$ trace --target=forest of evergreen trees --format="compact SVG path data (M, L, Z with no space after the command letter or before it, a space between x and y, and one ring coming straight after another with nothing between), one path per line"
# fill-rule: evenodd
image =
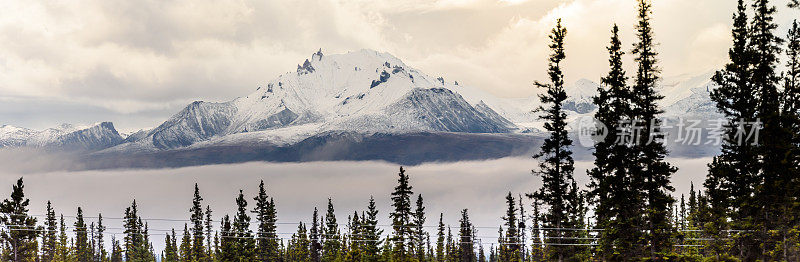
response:
M726 119L721 153L712 160L702 187L693 185L688 195L675 196L669 179L678 169L666 161L668 154L661 131L658 85L660 77L657 43L651 23L652 9L650 0L638 0L635 40L630 51L637 71L629 76L623 68L625 49L616 24L610 29L609 70L593 102L598 106L594 117L612 131L594 143L594 166L587 172L591 182L585 186L576 184L567 117L562 105L567 98L561 64L567 58L565 40L568 32L559 19L550 34L549 81L535 83L544 90L538 110L549 134L535 157L539 163L532 173L543 181L541 187L523 195L506 194L506 210L496 238L479 237L466 208L460 211L459 225L444 225L443 214L427 215L422 194L415 194L409 176L401 166L396 186L391 194L391 210L380 212L370 196L364 210L337 219L331 198L323 211L314 210L309 224L298 222L296 233L288 237L278 235L276 205L262 180L257 195L251 198L241 192L235 197L236 214L215 215L204 202L197 184L184 228L161 234L149 234L148 219L140 216L136 200L123 210L123 235L108 234L102 215L85 216L81 208L66 217L75 223L67 225L63 214L57 216L49 201L43 216L29 214L30 201L25 197L22 177L13 187L9 198L0 203L0 234L3 261L188 261L527 261L800 261L800 63L800 33L796 20L786 35L779 35L774 18L777 8L767 0L739 0L732 19L732 38L728 63L711 78L718 87L710 92L713 101ZM153 242L163 241L164 249L156 252ZM379 225L380 217L391 219L390 225ZM790 8L798 8L798 1L791 1ZM746 130L756 130L755 135L744 135Z

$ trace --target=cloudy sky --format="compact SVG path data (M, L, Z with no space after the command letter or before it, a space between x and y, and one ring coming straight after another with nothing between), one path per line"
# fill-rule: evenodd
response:
M566 71L569 83L583 77L596 81L606 69L605 47L612 23L620 24L625 45L632 44L635 0L356 0L352 1L322 0L177 0L173 1L75 0L31 1L2 0L0 12L0 124L10 124L40 129L64 122L83 123L112 120L121 131L152 127L193 100L224 101L244 95L283 72L290 71L320 47L325 53L339 53L366 48L393 53L408 64L432 75L439 75L507 97L529 96L533 91L532 81L545 78L547 32L560 17L568 29ZM735 0L656 0L654 4L654 22L664 75L701 74L717 68L724 63L729 39L729 23ZM781 36L797 11L786 10L784 1L778 0Z

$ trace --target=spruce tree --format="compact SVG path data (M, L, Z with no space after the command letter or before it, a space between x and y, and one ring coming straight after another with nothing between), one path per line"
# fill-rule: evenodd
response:
M45 225L44 227L45 231L42 238L42 249L41 262L49 262L53 261L56 257L57 251L57 237L58 223L56 219L55 213L51 205L50 201L47 202L46 212Z
M70 257L70 251L69 240L66 231L66 226L63 214L61 214L59 222L59 232L58 245L56 251L56 261L67 261Z
M194 184L194 193L191 207L189 210L190 214L190 222L192 225L191 234L192 236L190 245L191 247L191 251L188 255L189 261L202 261L205 259L204 234L204 217L202 203L203 199L200 194L199 188L197 183Z
M787 44L786 51L787 57L786 68L787 72L784 78L784 89L782 97L783 104L782 111L785 126L791 135L786 161L791 168L789 171L792 177L800 177L800 26L795 19L787 36ZM793 197L788 201L795 204L788 211L793 217L792 225L796 228L800 225L800 180L796 179L788 181L790 184L786 186L787 195Z
M348 233L346 237L346 245L347 247L343 249L346 250L343 260L353 262L362 261L364 258L363 245L362 222L363 222L361 217L359 217L358 212L354 212L348 221Z
M334 207L332 203L332 199L329 198L325 217L324 238L325 240L323 244L322 253L322 261L334 261L340 257L342 250L342 246L341 237L338 226L337 220L335 214Z
M215 254L212 241L213 226L212 221L213 223L212 216L212 210L208 204L205 211L205 220L206 252L206 261L216 261L214 256Z
M383 230L378 227L378 211L373 197L371 195L367 208L366 216L363 216L363 223L362 221L363 232L362 230L364 245L364 259L367 261L377 261L380 256L380 243L379 243Z
M753 2L754 16L750 25L752 31L750 43L753 49L753 73L752 82L758 93L759 101L757 114L763 123L763 128L760 132L759 145L758 149L761 161L760 185L756 188L755 201L759 213L755 216L754 223L757 241L763 249L752 252L744 259L755 259L772 260L783 259L781 255L777 255L770 251L778 246L784 238L791 220L786 211L793 205L792 200L793 196L788 195L787 185L791 185L793 180L791 163L786 160L792 135L785 126L784 116L780 112L780 95L778 89L781 79L776 69L779 63L778 57L781 52L781 46L782 40L773 33L777 26L774 20L776 10L768 0L758 0Z
M307 234L306 226L301 222L298 226L297 233L293 234L287 248L287 255L288 261L307 261L310 259L309 252L309 242Z
M238 261L237 244L237 238L235 230L232 226L229 215L225 215L221 221L219 237L219 251L216 257L219 261Z
M418 261L424 261L426 252L425 247L425 241L427 233L424 229L424 224L426 219L425 214L425 209L422 196L423 195L419 194L416 203L416 208L413 214L412 224L413 226L413 247L414 253Z
M77 261L90 261L91 257L91 248L89 244L89 240L87 235L88 227L84 220L82 208L78 207L76 221L74 224L75 242L75 250L77 257Z
M121 247L119 242L113 234L112 236L112 247L111 254L109 260L111 262L122 262L123 260L123 256L122 247ZM174 233L173 236L174 238Z
M501 251L499 255L500 255L502 261L518 261L521 259L520 250L520 242L518 229L517 210L514 199L510 191L506 197L506 203L507 207L505 216L502 217L506 228L504 241L506 245L499 246Z
M474 228L469 218L468 211L467 209L462 209L461 214L459 236L459 242L457 245L458 252L458 257L459 261L464 262L474 262L476 259L474 245L475 247Z
M179 253L180 261L185 262L192 262L192 249L191 242L192 240L191 233L188 228L188 224L185 224L183 234L179 248Z
M450 227L451 226L448 226L447 231L446 243L445 252L445 257L446 255L445 261L451 262L458 261L459 261L460 257L459 256L459 251L457 241L453 237L452 231Z
M179 256L178 258L177 248L175 245L175 232L173 228L172 230L172 235L168 232L165 237L165 247L163 253L163 260L161 261L168 262L179 262Z
M391 195L392 203L394 210L390 215L392 222L393 234L391 240L394 243L393 256L394 260L404 261L409 260L408 244L411 238L411 218L412 214L411 207L411 197L413 188L409 183L409 178L404 169L400 167L398 183L394 191Z
M106 227L103 223L103 219L102 214L98 214L98 218L96 244L97 247L95 251L95 261L103 262L107 260L107 252L104 245L104 240Z
M743 0L738 0L737 10L733 16L733 27L732 32L733 44L728 53L730 61L722 70L716 72L712 80L718 87L712 91L711 98L716 104L717 108L726 118L724 129L725 134L720 155L716 157L709 167L709 174L704 184L710 206L710 224L707 232L712 238L719 239L723 238L722 232L730 227L745 229L752 227L755 214L757 209L753 202L754 189L758 183L758 173L759 173L756 136L751 138L739 133L753 128L750 123L754 123L757 117L758 99L758 90L753 81L754 74L753 67L755 54L752 48L748 23L747 9ZM746 247L752 246L753 240L747 237L737 245L743 253L750 253ZM732 225L728 225L728 217L732 218ZM721 253L722 249L714 252Z
M661 130L661 120L657 118L662 111L657 104L664 97L655 90L660 78L660 70L657 64L657 53L651 24L652 6L650 0L639 0L636 29L637 41L632 52L637 66L637 71L633 87L633 98L632 123L639 132L634 137L631 173L634 180L633 187L639 190L644 202L644 223L645 237L649 251L648 257L655 259L664 255L672 249L672 238L674 231L670 224L670 215L669 208L675 202L670 193L675 190L670 184L670 176L678 170L665 161L667 151L663 141L664 135Z
M797 20L794 20L786 38L787 45L786 50L787 61L785 66L787 71L784 77L782 100L782 112L790 122L787 123L792 132L796 135L800 134L800 130L797 130L798 126L798 122L792 122L792 119L796 121L800 112L800 27ZM796 144L798 141L794 139L793 144Z
M38 233L36 225L37 219L28 215L30 199L25 198L24 189L23 178L19 178L14 186L12 186L12 192L10 198L4 200L0 205L0 224L4 225L7 229L1 232L0 235L5 245L7 251L3 253L3 260L16 262L33 260L37 258L37 252L38 246L37 239Z
M309 255L312 262L317 262L321 261L321 257L322 245L320 241L321 239L321 226L319 220L318 211L315 206L312 217L312 226L309 233L310 242L309 251Z
M90 261L95 261L96 257L94 256L98 255L95 253L96 249L96 228L94 222L89 223L88 240L89 238L87 247L89 255L89 257L88 255Z
M276 218L277 216L273 199L267 196L263 180L259 183L259 190L257 196L254 198L255 204L253 212L258 223L258 228L256 246L256 258L260 261L274 261L278 260L278 245L276 227Z
M533 208L531 232L532 243L531 246L531 260L536 261L541 261L545 259L545 256L542 236L541 232L541 215L538 202L534 200L533 204Z
M529 196L547 205L549 211L544 217L545 227L558 228L547 232L547 236L552 237L557 242L550 250L551 259L561 261L568 259L574 254L569 250L569 246L557 244L567 244L563 238L568 237L561 228L571 228L570 211L575 208L570 206L571 202L568 197L573 179L574 163L571 150L572 141L569 137L566 120L567 116L562 105L567 98L564 86L564 78L560 63L565 59L564 42L567 31L558 18L556 27L552 29L550 37L551 42L549 46L552 52L549 58L548 73L551 82L545 84L536 81L538 87L546 89L544 94L539 95L542 105L536 110L544 114L539 118L546 121L543 127L550 133L543 143L539 152L533 157L540 160L538 171L534 169L533 174L542 177L542 184L541 188Z
M519 244L520 252L521 257L522 261L527 261L528 257L526 244L527 242L527 238L526 234L527 226L525 221L527 217L525 211L521 194L519 194L518 199L519 212L517 229L518 233L517 239Z
M437 262L444 262L445 260L445 226L443 222L443 213L440 213L440 218L438 223L437 232L437 236L436 253L435 257Z
M248 213L247 202L241 189L238 196L236 199L237 211L233 221L232 228L235 237L234 244L235 242L236 257L238 261L253 261L255 258L254 249L255 251L255 243L251 229L249 228L251 219Z
M620 130L628 130L629 126L624 123L631 120L632 108L632 92L626 84L628 78L623 68L623 57L622 44L619 38L619 27L615 24L611 31L610 45L606 48L609 52L609 72L601 80L602 85L598 89L598 95L592 99L597 108L594 118L605 126L598 126L595 135L605 135L601 140L596 142L594 147L595 165L588 173L590 179L588 196L595 205L595 214L598 227L608 229L599 232L600 236L598 251L598 256L606 260L615 260L637 256L642 245L638 244L641 238L640 221L641 199L637 199L639 195L633 183L633 178L629 171L630 143L626 143L619 133Z

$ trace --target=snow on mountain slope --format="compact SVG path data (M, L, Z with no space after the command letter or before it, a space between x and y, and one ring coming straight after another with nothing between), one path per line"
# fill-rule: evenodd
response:
M691 93L689 96L677 101L669 106L666 107L663 116L667 118L681 118L699 120L722 119L723 115L717 111L716 104L710 99L710 91L714 89L715 85L712 83L708 83L704 86L689 89Z
M28 139L36 134L35 130L8 125L0 125L0 148L6 147L10 147L23 146Z
M321 125L318 132L331 131L351 131L360 133L383 132L428 131L483 133L508 133L516 128L513 123L497 112L486 102L465 100L452 85L446 85L443 79L430 77L408 66L392 55L369 50L362 50L345 54L326 56L320 51L297 67L296 71L283 74L250 94L224 103L194 102L143 137L134 137L139 149L155 148L162 149L183 147L216 137L248 132L254 132L314 123ZM488 100L496 101L489 96Z
M660 103L663 108L666 108L681 100L693 95L695 93L692 89L700 87L704 88L709 87L711 77L713 76L714 72L707 72L699 75L682 75L671 77L665 77L660 83L658 90L660 94L664 96Z
M506 133L511 131L513 124L485 106L477 108L469 104L459 95L448 89L442 88L423 89L419 88L411 91L399 100L377 112L346 117L336 119L328 125L330 130L367 130L396 132L401 131L433 131L479 133Z
M600 85L587 79L580 79L570 86L565 87L568 97L564 104L564 109L581 114L592 112L596 107L593 103L593 97L597 94L597 90Z
M409 66L390 54L369 50L362 50L345 54L325 55L320 51L298 65L295 71L285 73L257 88L253 93L227 102L193 102L154 129L137 131L122 138L109 122L86 127L77 127L66 124L41 131L37 131L7 126L0 127L0 147L25 146L122 153L127 152L145 152L180 148L197 149L204 146L241 145L243 140L278 146L286 146L320 135L341 133L366 135L379 134L407 134L417 132L490 133L531 133L540 134L543 124L535 110L540 104L538 96L522 98L499 98L479 88L427 75ZM714 116L713 104L708 96L710 74L697 76L680 76L663 80L659 90L666 97L661 103L667 117L695 115L705 117ZM565 87L569 97L564 104L570 119L592 114L595 108L591 101L600 85L587 79L581 79Z
M148 135L152 140L154 146L161 149L168 148L186 146L206 139L221 133L229 127L232 115L236 112L236 108L229 103L210 103L197 101L192 103L175 115L159 126L150 131Z
M107 148L122 143L123 139L116 130L111 122L103 122L91 126L87 128L79 129L69 133L60 136L53 141L45 145L45 147L52 147L69 151L73 150L84 151L94 151Z
M3 125L0 129L0 147L33 147L53 149L68 151L94 151L111 147L119 144L123 142L122 138L116 130L111 122L102 122L87 126L74 126L70 124L62 124L56 127L47 129L40 131Z
M26 146L39 147L43 147L49 144L56 142L60 136L73 132L78 130L79 128L72 125L64 123L52 128L49 128L36 133L35 135L29 138L26 142Z
M194 102L156 128L129 136L126 143L110 150L151 150L180 148L241 133L255 133L266 135L263 131L299 126L315 126L315 132L305 132L279 140L290 141L329 131L345 131L366 134L380 132L410 132L414 131L484 133L540 132L542 124L535 110L540 104L537 95L526 98L499 98L481 89L425 74L409 66L390 54L369 50L362 50L345 54L325 55L320 50L298 65L295 71L285 73L259 87L251 94L224 103ZM708 82L708 75L694 77L682 76L665 80L659 90L667 97L662 103L669 110L678 110L680 106L668 107L683 101L687 107L708 102L706 96L688 100L693 94L690 89ZM565 88L569 96L564 106L570 116L586 115L596 110L591 100L600 85L587 79L581 79Z

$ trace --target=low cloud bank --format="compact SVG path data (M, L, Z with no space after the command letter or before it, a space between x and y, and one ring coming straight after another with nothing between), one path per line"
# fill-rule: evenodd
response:
M288 237L295 231L297 221L309 222L314 206L324 212L328 197L333 198L338 220L344 224L347 216L365 209L369 196L374 196L380 210L381 224L389 224L390 193L395 185L399 166L391 163L372 161L348 162L271 163L259 162L225 165L200 166L172 169L134 170L56 171L51 170L38 172L29 168L13 168L12 162L25 160L27 156L21 152L17 155L2 155L0 174L0 197L6 198L10 193L12 183L20 177L24 177L27 197L31 199L31 214L43 214L46 201L52 201L58 214L74 215L78 206L82 207L87 215L104 214L110 232L120 232L120 221L114 219L122 216L125 207L135 198L144 218L188 219L194 182L199 184L205 205L210 205L215 219L235 212L234 199L240 188L248 198L251 207L260 180L264 180L269 194L277 203L279 218L281 236ZM445 224L457 225L460 210L467 207L476 226L498 226L504 211L504 197L509 191L516 195L531 192L540 186L540 179L530 174L530 170L535 167L536 161L529 158L506 158L496 160L425 164L406 168L415 192L424 195L429 224L434 225L438 219L438 213L444 213ZM699 185L704 179L709 158L692 159L670 159L680 169L673 179L677 194L688 192L690 180ZM157 249L162 245L163 229L182 228L184 221L150 221L150 226ZM592 162L580 161L576 163L576 178L581 185L589 182L584 171L592 166ZM495 241L497 229L479 228L478 235L489 241ZM53 160L51 168L67 164L68 160L59 161Z

